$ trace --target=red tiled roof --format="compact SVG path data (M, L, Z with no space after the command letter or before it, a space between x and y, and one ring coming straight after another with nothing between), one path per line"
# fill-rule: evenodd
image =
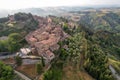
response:
M32 37L28 39L32 42L37 42L37 39Z
M40 25L39 29L38 29L35 31L31 33L26 36L26 39L31 46L32 46L33 44L36 49L39 55L42 55L40 56L44 55L48 58L53 55L54 58L54 55L51 51L55 50L59 48L59 45L57 44L62 38L65 39L64 37L66 36L64 32L65 31L62 31L61 27L58 25L56 25L52 23L48 23L47 20L48 19L42 19L40 16L40 18L37 16L33 17L39 20L39 25Z
M54 53L53 53L49 50L47 50L46 53L46 57L50 59L54 58Z

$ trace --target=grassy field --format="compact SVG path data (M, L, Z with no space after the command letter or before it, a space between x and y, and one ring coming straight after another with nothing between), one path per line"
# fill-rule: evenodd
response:
M23 73L29 77L33 79L37 76L36 69L34 64L30 64L32 65L23 65L16 68L16 70L17 70Z
M84 71L76 70L71 66L66 66L68 67L64 67L63 72L64 72L63 76L64 74L63 79L64 80L94 80L88 73Z

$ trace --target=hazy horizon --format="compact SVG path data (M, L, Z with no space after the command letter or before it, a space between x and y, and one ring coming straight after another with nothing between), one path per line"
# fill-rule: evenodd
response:
M98 6L103 5L107 5L105 6L112 5L120 5L120 0L116 0L112 1L108 0L91 0L93 1L87 0L83 0L85 1L79 0L43 0L45 1L39 0L0 0L0 10L5 10L3 9L8 10L14 10L18 9L33 8L37 8L48 7L52 7L67 6L65 7L69 6L67 7L74 6L79 6L83 7L88 6L95 6L93 5L97 6L98 4Z

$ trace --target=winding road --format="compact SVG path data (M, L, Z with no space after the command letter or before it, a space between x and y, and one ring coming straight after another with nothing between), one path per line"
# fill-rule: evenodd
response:
M118 80L120 80L120 76L112 66L110 65L109 67L114 77Z

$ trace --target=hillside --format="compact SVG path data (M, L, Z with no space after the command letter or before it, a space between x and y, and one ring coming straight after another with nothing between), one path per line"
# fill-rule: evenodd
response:
M94 12L89 14L88 14L81 17L79 22L81 23L79 24L83 24L88 27L94 30L104 30L114 32L120 32L120 21L119 23L120 19L120 15L119 14L110 12L111 13L98 13L100 12L96 13L98 12Z
M86 9L79 11L72 11L66 14L67 15L63 14L63 15L65 18L70 19L71 19L76 22L80 24L80 25L84 25L85 27L90 28L90 29L95 31L100 30L104 30L112 32L120 32L120 8L104 8L96 9L92 8L90 9Z
M101 48L104 53L108 58L108 63L114 67L119 74L120 72L120 68L119 70L120 64L119 65L120 57L120 42L119 44L120 40L120 9L118 8L103 8L99 9L91 9L80 11L75 11L68 13L68 17L67 15L65 16L70 22L71 18L74 22L76 22L85 29L86 32L91 34L92 31L92 40L90 37L89 40L90 40L96 44L98 44Z
M55 23L62 23L63 29L66 33L68 33L71 37L62 42L59 42L60 48L59 50L55 51L55 54L60 53L60 55L58 59L53 63L51 69L47 72L45 74L44 80L52 79L53 80L93 80L93 78L99 80L116 80L112 74L111 69L109 68L111 64L114 67L118 74L120 72L120 68L119 70L120 64L119 65L120 57L120 47L119 43L120 41L119 37L120 37L119 33L116 29L111 26L109 27L112 27L112 31L103 29L100 29L94 30L89 26L82 22L82 24L77 24L69 20L63 19L65 18L52 17L53 21L55 20ZM57 77L52 77L54 76L59 76ZM119 17L115 17L118 18L119 20ZM88 76L91 75L92 77ZM80 19L79 23L81 21ZM116 79L119 80L119 79L120 78ZM112 19L115 20L117 19ZM59 73L61 74L56 74ZM86 76L88 77L83 77ZM110 14L112 14L111 12ZM106 14L105 16L107 16ZM91 19L93 19L92 17Z
M24 35L24 36L30 32L31 31L36 29L37 28L37 24L38 24L36 20L35 21L32 15L33 14L20 13L16 13L18 14L7 16L9 17L1 18L0 19L0 36L7 36L11 33L17 33L15 32L22 34L20 35Z
M98 9L91 9L80 11L75 11L68 13L68 16L65 16L67 20L68 18L70 22L71 19L75 22L79 24L79 25L88 29L88 32L92 31L94 34L93 36L95 41L96 41L97 44L101 45L101 47L109 53L117 57L118 58L120 58L119 47L120 47L119 43L120 41L119 36L120 38L120 8L102 8ZM68 17L69 15L69 19Z
M0 52L13 52L17 51L26 44L26 40L25 42L24 38L28 33L37 29L38 27L38 21L34 19L34 16L33 18L32 14L21 13L17 13L13 15L8 15L8 17L0 18Z
M82 12L76 12L68 13L74 15L74 16L68 18L68 16L67 15L64 19L63 17L49 16L45 18L43 17L37 16L30 14L22 13L18 13L14 15L8 15L10 16L4 18L0 18L0 37L1 35L0 44L0 52L4 52L6 51L11 52L15 52L19 51L20 48L26 46L26 45L32 48L32 51L28 56L32 54L42 58L39 62L34 64L36 65L33 72L38 71L37 75L35 74L36 78L40 77L40 79L39 80L89 80L118 80L120 79L115 77L120 75L120 43L120 32L119 28L120 22L120 17L119 13L118 13L115 8L116 13L109 11L110 9L105 13L103 15L103 12L95 10ZM77 21L71 19L77 14ZM115 69L116 73L114 75L111 69ZM25 69L25 64L24 67L20 68L22 66L18 66L18 68L23 69ZM35 73L30 73L30 74L34 74Z

